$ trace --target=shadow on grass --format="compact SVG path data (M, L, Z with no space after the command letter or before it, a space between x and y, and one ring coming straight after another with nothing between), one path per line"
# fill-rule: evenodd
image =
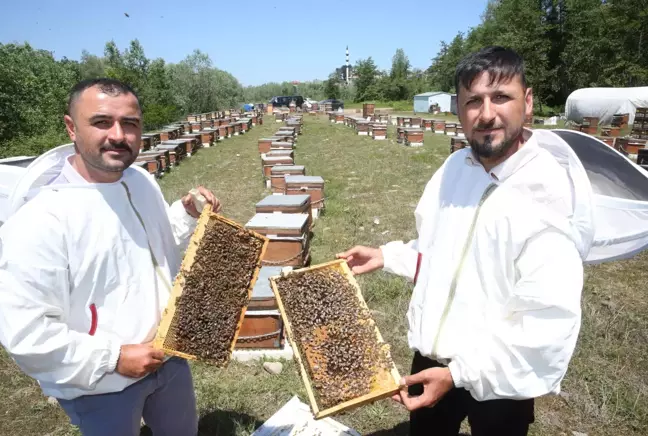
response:
M379 430L371 433L368 433L367 436L409 436L409 422L402 422L390 429L383 430ZM457 436L470 436L470 434L462 433Z
M241 434L242 429L246 434L248 429L253 431L264 423L251 415L228 410L215 410L204 415L199 418L199 427L198 436L233 436ZM153 436L152 431L145 425L140 432L140 436Z

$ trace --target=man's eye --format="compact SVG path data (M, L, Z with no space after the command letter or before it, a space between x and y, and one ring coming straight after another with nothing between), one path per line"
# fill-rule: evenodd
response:
M93 125L101 127L110 125L108 124L110 123L106 120L101 120L93 123Z
M501 102L506 101L509 99L508 96L504 95L498 95L496 96L495 96L494 100L499 101Z

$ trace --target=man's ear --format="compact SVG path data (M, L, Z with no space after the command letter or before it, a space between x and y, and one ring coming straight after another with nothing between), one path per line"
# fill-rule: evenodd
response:
M531 87L530 87L526 89L525 94L525 118L529 118L533 116L533 91Z
M74 123L72 119L69 115L65 115L64 117L64 121L66 126L66 128L68 135L72 141L72 142L76 142L76 138L75 127Z

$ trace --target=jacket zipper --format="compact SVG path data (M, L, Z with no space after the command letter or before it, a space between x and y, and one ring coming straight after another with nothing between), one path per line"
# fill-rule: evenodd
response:
M455 296L458 278L461 272L470 246L473 238L474 231L479 214L482 206L486 200L492 193L496 189L498 185L494 184L490 184L483 193L478 205L469 230L469 233L462 252L459 263L455 271L451 284L449 293L439 324L438 330L433 343L432 352L433 356L437 354L438 343L442 330L447 318L451 306Z
M154 254L151 246L149 240L148 234L143 220L141 216L133 203L130 191L126 183L122 181L122 185L123 185L127 195L130 204L139 221L143 228L147 238L147 243L149 251L154 267L156 273L170 292L171 292L172 288L161 270L160 266Z

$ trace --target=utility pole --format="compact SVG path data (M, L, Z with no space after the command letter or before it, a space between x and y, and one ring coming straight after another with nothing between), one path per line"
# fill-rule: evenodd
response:
M345 77L347 86L349 83L349 68L350 70L349 63L349 53L348 44L346 47L346 73Z

